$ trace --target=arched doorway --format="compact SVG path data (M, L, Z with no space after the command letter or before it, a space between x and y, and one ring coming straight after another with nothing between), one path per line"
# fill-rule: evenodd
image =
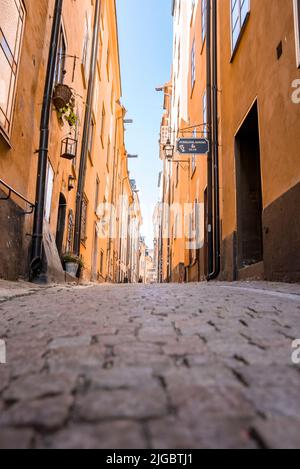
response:
M67 207L66 200L65 196L61 193L60 194L59 201L58 218L57 222L56 239L56 243L59 255L61 256L62 255L63 243L66 219L66 209Z

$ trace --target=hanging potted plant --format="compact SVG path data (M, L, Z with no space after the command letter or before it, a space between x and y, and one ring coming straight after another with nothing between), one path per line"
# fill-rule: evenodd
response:
M71 88L68 85L59 83L55 86L53 94L53 103L57 111L59 111L65 107L69 104L73 96L73 92Z
M76 277L78 273L79 268L84 268L84 263L82 257L71 253L66 253L63 255L63 259L65 270L67 273L74 277Z
M71 128L75 126L77 122L78 118L75 112L75 103L71 102L65 106L58 111L58 117L61 122L66 121L69 125Z

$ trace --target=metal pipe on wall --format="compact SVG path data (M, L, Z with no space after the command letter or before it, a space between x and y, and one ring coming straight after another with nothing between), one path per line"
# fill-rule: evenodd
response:
M209 272L208 280L212 280L218 277L220 270L220 211L219 196L220 198L219 189L219 153L218 130L218 57L217 28L217 0L212 0L212 50L211 48L212 56L212 126L213 124L212 132L213 154L213 202L214 214L213 218L214 226L213 232L214 236L214 267L213 271Z
M40 126L40 138L38 154L38 165L36 187L35 212L34 217L30 269L30 281L38 281L43 267L43 236L44 214L45 195L46 185L47 168L49 141L49 125L51 109L51 102L54 83L60 31L61 23L63 0L56 0L55 3L49 53L42 108Z

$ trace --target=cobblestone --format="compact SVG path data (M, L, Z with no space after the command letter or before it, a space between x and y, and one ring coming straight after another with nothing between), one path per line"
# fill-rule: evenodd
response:
M6 282L0 282L0 336L7 344L7 365L0 365L0 448L211 448L295 448L300 446L300 365L294 365L291 360L293 338L300 338L300 285L286 285L255 282L230 284L222 283L177 285L121 285L33 287L24 283L12 286Z

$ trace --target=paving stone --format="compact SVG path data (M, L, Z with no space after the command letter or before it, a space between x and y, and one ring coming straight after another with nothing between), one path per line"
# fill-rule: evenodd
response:
M87 395L81 396L77 399L75 413L78 418L84 421L94 422L110 418L151 418L160 416L165 414L167 410L166 403L166 398L164 393L157 385L140 390L119 390L91 392Z
M63 430L58 432L52 437L48 436L38 443L38 448L73 449L108 449L112 448L123 449L143 449L147 447L147 443L144 437L142 425L139 423L131 421L115 421L107 423L97 424L90 426L82 423L80 427L75 425L68 427Z
M41 429L54 430L60 428L66 421L71 407L73 403L73 397L69 395L61 395L63 396L32 401L19 402L15 404L7 410L4 411L0 417L0 427L5 425L19 427L31 427Z
M0 449L27 449L31 447L33 442L34 434L33 430L28 429L20 430L9 428L0 428Z
M13 402L15 401L34 400L40 398L71 393L75 388L77 375L67 372L59 374L43 374L31 375L19 378L11 383L2 396L5 401Z
M260 419L253 422L252 432L261 442L266 448L279 449L300 449L300 419L278 416L264 420Z
M64 348L74 348L83 346L87 346L91 344L92 340L91 336L76 336L74 337L59 337L55 339L52 340L48 346L48 350L52 350Z

